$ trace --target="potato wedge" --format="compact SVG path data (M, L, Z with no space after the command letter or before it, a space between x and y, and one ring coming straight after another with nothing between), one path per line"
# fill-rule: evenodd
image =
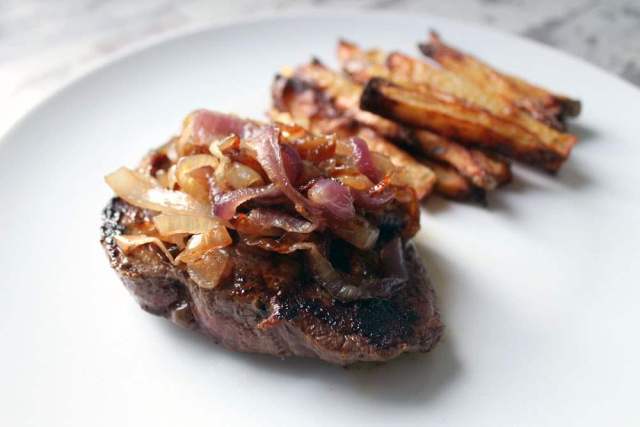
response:
M564 134L542 122L536 119L526 112L518 108L508 99L504 97L496 87L488 82L481 86L472 81L467 80L445 69L397 52L389 54L386 58L380 53L374 55L359 49L355 44L349 44L347 49L344 43L338 47L339 55L344 67L351 67L359 70L359 74L371 77L383 77L400 85L413 88L418 91L423 90L428 92L432 89L457 97L460 101L485 110L490 113L512 122L528 131L547 144L555 144L559 141L568 138ZM374 62L384 60L384 63Z
M500 153L555 173L567 158L576 141L575 136L563 134L552 142L542 141L533 134L522 127L502 117L495 116L483 109L469 105L450 95L424 86L420 91L404 87L380 78L373 78L367 84L362 94L360 105L362 109L409 126L430 130L442 135Z
M453 200L479 203L486 206L486 194L485 190L474 186L454 169L454 168L426 159L420 160L435 173L437 178L434 191L444 197Z
M476 186L488 190L493 190L499 185L505 183L510 177L505 176L505 172L499 166L500 161L491 159L483 153L477 150L469 149L448 139L429 131L423 130L415 130L412 135L421 152L427 157L447 164L453 167L462 175L468 179ZM504 164L507 170L509 170L508 165Z
M523 109L536 119L552 126L562 128L563 117L574 117L580 114L581 106L580 102L562 95L558 95L513 76L498 71L489 65L444 43L436 32L431 32L429 41L419 45L420 50L448 70L465 79L483 88L489 88L499 94L519 108Z

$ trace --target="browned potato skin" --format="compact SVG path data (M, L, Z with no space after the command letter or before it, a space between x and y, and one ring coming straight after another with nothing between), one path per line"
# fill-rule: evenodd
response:
M469 182L453 168L427 159L422 159L422 162L432 170L433 170L437 177L435 189L437 193L446 198L458 201L472 202L486 205L486 194L484 189L474 186Z
M462 103L455 98L435 90L429 90L425 87L419 91L406 88L380 78L372 78L367 84L361 96L360 108L405 125L433 131L441 135L491 150L552 172L556 172L568 156L575 142L575 138L568 134L566 139L557 144L544 144L534 135L517 125L505 119L492 115L483 109Z
M428 157L443 162L452 166L462 175L469 179L473 184L487 190L492 190L496 188L499 183L486 167L486 161L482 157L478 162L477 158L484 156L476 150L477 155L474 157L469 149L455 143L432 132L424 130L416 130L412 135L419 146L422 153Z
M390 53L386 57L378 51L364 51L353 44L344 44L338 47L339 55L344 68L356 70L358 75L370 78L377 77L382 77L397 84L414 90L428 93L432 91L442 92L457 98L458 102L479 109L483 109L488 114L496 115L501 120L510 122L534 136L542 143L546 145L557 145L562 146L575 140L574 136L564 134L533 117L518 107L500 92L500 84L492 84L493 80L484 82L480 85L466 79L448 70L397 52Z
M445 44L435 32L431 32L429 41L419 45L420 50L448 70L482 87L489 87L510 101L516 106L526 111L538 120L557 129L564 129L563 117L574 117L580 114L582 104L577 100L553 93L513 76L502 73L472 56L464 53L449 45Z
M471 156L478 165L492 175L497 182L498 187L508 184L512 180L513 176L511 170L510 164L506 161L496 158L488 154L478 150L470 149Z

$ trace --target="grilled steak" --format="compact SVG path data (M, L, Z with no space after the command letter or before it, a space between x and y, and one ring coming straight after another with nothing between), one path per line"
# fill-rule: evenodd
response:
M136 206L116 196L104 210L101 241L113 268L144 310L167 318L181 326L198 330L231 350L272 354L280 357L293 356L315 357L336 364L345 365L360 361L386 361L404 352L428 351L439 341L443 328L434 301L434 292L414 248L407 238L415 232L415 213L408 214L402 204L391 202L366 212L366 221L376 227L375 242L348 241L337 234L344 233L324 224L312 226L293 216L297 208L279 193L266 198L257 198L243 204L227 221L230 240L224 245L213 246L196 261L175 256L193 250L192 237L184 248L179 239L160 236L155 242L143 240L132 246L122 245L123 240L156 235L163 230L157 210ZM202 279L202 269L192 268L213 255L224 260L222 269L216 271L214 284ZM169 161L156 151L144 165L151 174L168 169ZM220 200L227 201L218 194L212 196L213 210L225 217ZM265 214L270 226L259 230L269 236L253 237L257 225L264 226ZM267 216L275 207L290 216ZM313 184L297 185L309 188L307 194L312 200ZM315 203L305 209L312 210L321 205ZM295 231L274 232L279 227ZM209 169L209 184L215 174ZM256 211L264 216L258 222ZM310 219L314 216L301 208ZM177 236L185 239L183 230Z

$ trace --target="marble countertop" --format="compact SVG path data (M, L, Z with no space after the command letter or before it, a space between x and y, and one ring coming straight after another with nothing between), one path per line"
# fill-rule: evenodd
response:
M521 34L581 57L640 86L640 0L454 0L449 1L435 0L250 0L226 1L182 0L178 2L167 0L67 0L54 2L45 0L3 0L0 4L0 135L31 108L60 87L123 52L168 36L206 26L225 23L255 14L276 13L280 11L306 11L314 8L391 10L439 15L488 25L506 31Z

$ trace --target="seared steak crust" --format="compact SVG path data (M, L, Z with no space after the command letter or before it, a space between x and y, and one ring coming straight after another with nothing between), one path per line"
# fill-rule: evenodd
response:
M199 330L231 350L272 354L280 357L295 356L316 357L332 363L344 365L360 361L386 361L404 352L427 352L440 340L443 328L434 301L434 292L414 248L410 244L405 247L405 257L410 276L408 285L389 299L370 299L347 302L337 301L311 279L303 254L299 252L282 255L250 247L237 242L229 248L234 264L233 272L216 289L205 289L198 286L183 269L172 264L158 248L151 244L137 247L126 256L115 243L114 236L125 233L133 226L149 221L152 213L133 206L115 197L104 210L101 231L101 242L112 265L129 291L134 295L141 307L150 313L166 317L178 325Z

